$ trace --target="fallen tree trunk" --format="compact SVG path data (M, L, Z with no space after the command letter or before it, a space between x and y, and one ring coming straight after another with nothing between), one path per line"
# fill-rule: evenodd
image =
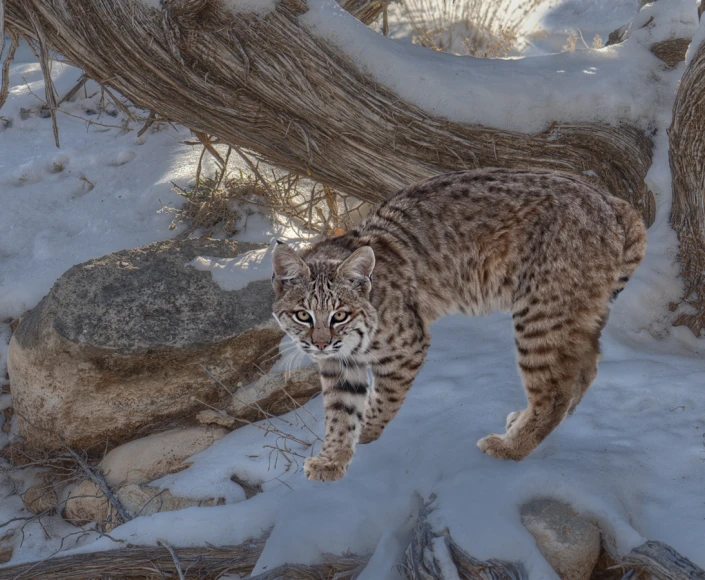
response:
M673 110L673 119L669 134L670 144L670 164L672 176L673 198L671 224L678 234L680 245L680 265L685 288L683 302L691 308L690 312L681 314L676 320L675 325L687 325L697 337L705 327L705 40L696 49L680 82Z
M564 170L594 181L638 208L649 225L656 214L653 196L643 181L651 162L651 139L635 127L590 123L557 123L538 134L527 134L456 123L429 114L371 80L336 49L310 33L297 19L309 9L303 0L281 0L269 15L227 12L217 0L165 0L163 11L129 0L7 0L7 27L58 51L94 79L124 94L136 103L203 133L215 135L225 142L250 149L270 163L317 180L336 189L368 201L378 201L411 182L442 171L491 166Z
M179 548L138 546L109 551L55 557L50 559L0 568L0 580L12 580L20 577L26 580L79 580L110 576L145 579L216 579L227 573L245 576L251 574L265 546L268 534L236 546ZM434 532L427 520L430 511L430 501L421 511L403 562L397 567L406 580L445 580L443 573L445 566L454 565L461 580L526 580L528 576L523 564L492 560L479 560L471 556L456 543L448 533ZM705 580L705 570L697 566L665 543L649 541L622 557L612 557L610 570L620 569L624 578L641 578L656 580ZM302 580L355 579L362 573L370 559L370 555L343 555L323 554L321 563L312 565L287 564L255 576L251 580Z

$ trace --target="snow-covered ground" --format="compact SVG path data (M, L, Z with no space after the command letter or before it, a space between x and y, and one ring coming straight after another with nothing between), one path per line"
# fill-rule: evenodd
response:
M555 577L519 520L519 505L534 497L562 498L596 522L624 553L647 539L665 541L698 564L705 567L705 339L695 339L686 328L670 328L668 303L680 297L676 260L677 239L669 227L670 193L666 132L675 88L682 66L658 77L658 98L636 102L627 115L643 109L656 128L654 163L647 180L657 198L657 220L650 230L647 258L616 303L603 339L603 359L597 379L576 412L523 463L502 462L483 455L474 444L481 436L502 430L505 416L526 403L517 374L510 320L503 313L484 318L450 317L435 323L429 357L397 418L377 442L359 447L347 477L336 483L308 482L301 469L303 458L317 451L323 429L320 397L276 422L281 430L311 444L306 447L287 441L288 452L272 450L278 440L253 427L240 428L195 457L191 467L159 482L184 497L226 497L226 505L141 517L110 532L113 539L154 546L158 538L174 546L236 544L274 527L258 566L259 572L287 561L314 562L324 552L376 553L363 579L395 578L394 564L408 542L410 524L429 495L436 494L433 528L448 528L456 541L475 557L521 560L535 579ZM108 102L101 110L99 91L91 82L64 110L81 118L59 114L61 149L54 148L50 118L42 117L37 98L45 92L41 72L32 54L24 47L11 68L11 95L0 113L0 384L4 380L9 321L36 304L59 276L73 264L110 252L172 237L171 216L160 209L181 203L170 182L185 184L193 177L199 150L183 143L190 133L180 126L161 125L137 138L141 122L129 121ZM545 18L547 31L614 29L637 2L565 0ZM16 549L12 563L46 557L60 548L62 536L83 531L55 517L45 519L46 531L36 522L24 528L25 542ZM32 472L0 472L0 524L26 513L16 492L32 482ZM572 69L577 61L602 62L598 83L624 82L608 51L555 57ZM93 534L72 536L62 547L87 551L116 548L122 544ZM568 92L560 105L579 118L582 109L599 110L600 98L592 88L578 99ZM56 63L52 72L60 96L75 84L81 71ZM501 75L514 70L512 63L471 63L501 90ZM262 220L252 220L240 239L268 241L277 230ZM233 476L262 486L263 492L248 500ZM252 261L248 279L268 276L261 254ZM201 267L227 274L235 270L232 264L203 261ZM402 61L412 53L433 64L444 57L399 48ZM623 50L641 50L650 32L644 29ZM326 8L324 0L313 2L312 27ZM478 104L497 98L490 89L476 89ZM693 29L693 21L678 17L671 28ZM470 69L456 59L449 66L457 76ZM632 92L649 80L635 71ZM0 394L0 410L11 405L10 396ZM520 124L520 117L499 118L498 123ZM0 536L24 523L18 521L0 529ZM539 113L524 119L529 126L542 120ZM0 432L3 444L13 435Z

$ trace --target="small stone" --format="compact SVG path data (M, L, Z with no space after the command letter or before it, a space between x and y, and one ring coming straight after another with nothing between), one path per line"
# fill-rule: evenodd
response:
M228 415L224 412L220 412L212 410L204 410L197 414L196 418L199 423L205 425L218 425L226 428L231 429L238 423L235 418Z
M562 580L589 580L600 555L600 531L596 526L582 518L567 504L551 499L531 500L521 508L521 521L535 539L537 547Z
M58 504L58 498L55 490L52 484L48 482L37 484L28 488L22 498L25 505L33 514L44 514L48 515L54 513Z
M110 506L107 499L98 485L89 480L85 480L72 489L65 504L63 516L72 523L76 525L83 525L92 522L107 522L110 511Z
M14 531L10 531L3 536L0 540L0 564L3 564L11 560L13 555L14 549L14 545L13 541Z

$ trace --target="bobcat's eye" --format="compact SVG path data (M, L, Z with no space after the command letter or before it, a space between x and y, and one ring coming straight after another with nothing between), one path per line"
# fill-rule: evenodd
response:
M304 310L300 310L295 313L295 317L298 321L306 323L308 323L311 321L311 317L310 313Z
M349 318L349 314L347 312L341 311L337 311L339 312L334 313L332 317L332 321L336 323L340 323L345 321Z

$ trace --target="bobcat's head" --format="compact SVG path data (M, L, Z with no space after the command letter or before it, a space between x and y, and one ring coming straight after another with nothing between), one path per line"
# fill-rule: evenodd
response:
M318 359L334 357L343 359L362 354L367 350L377 326L377 312L368 300L372 285L371 276L375 263L374 251L367 246L358 249L343 261L313 259L307 263L290 247L279 242L273 252L273 284L276 296L273 308L274 315L281 327L306 354Z

